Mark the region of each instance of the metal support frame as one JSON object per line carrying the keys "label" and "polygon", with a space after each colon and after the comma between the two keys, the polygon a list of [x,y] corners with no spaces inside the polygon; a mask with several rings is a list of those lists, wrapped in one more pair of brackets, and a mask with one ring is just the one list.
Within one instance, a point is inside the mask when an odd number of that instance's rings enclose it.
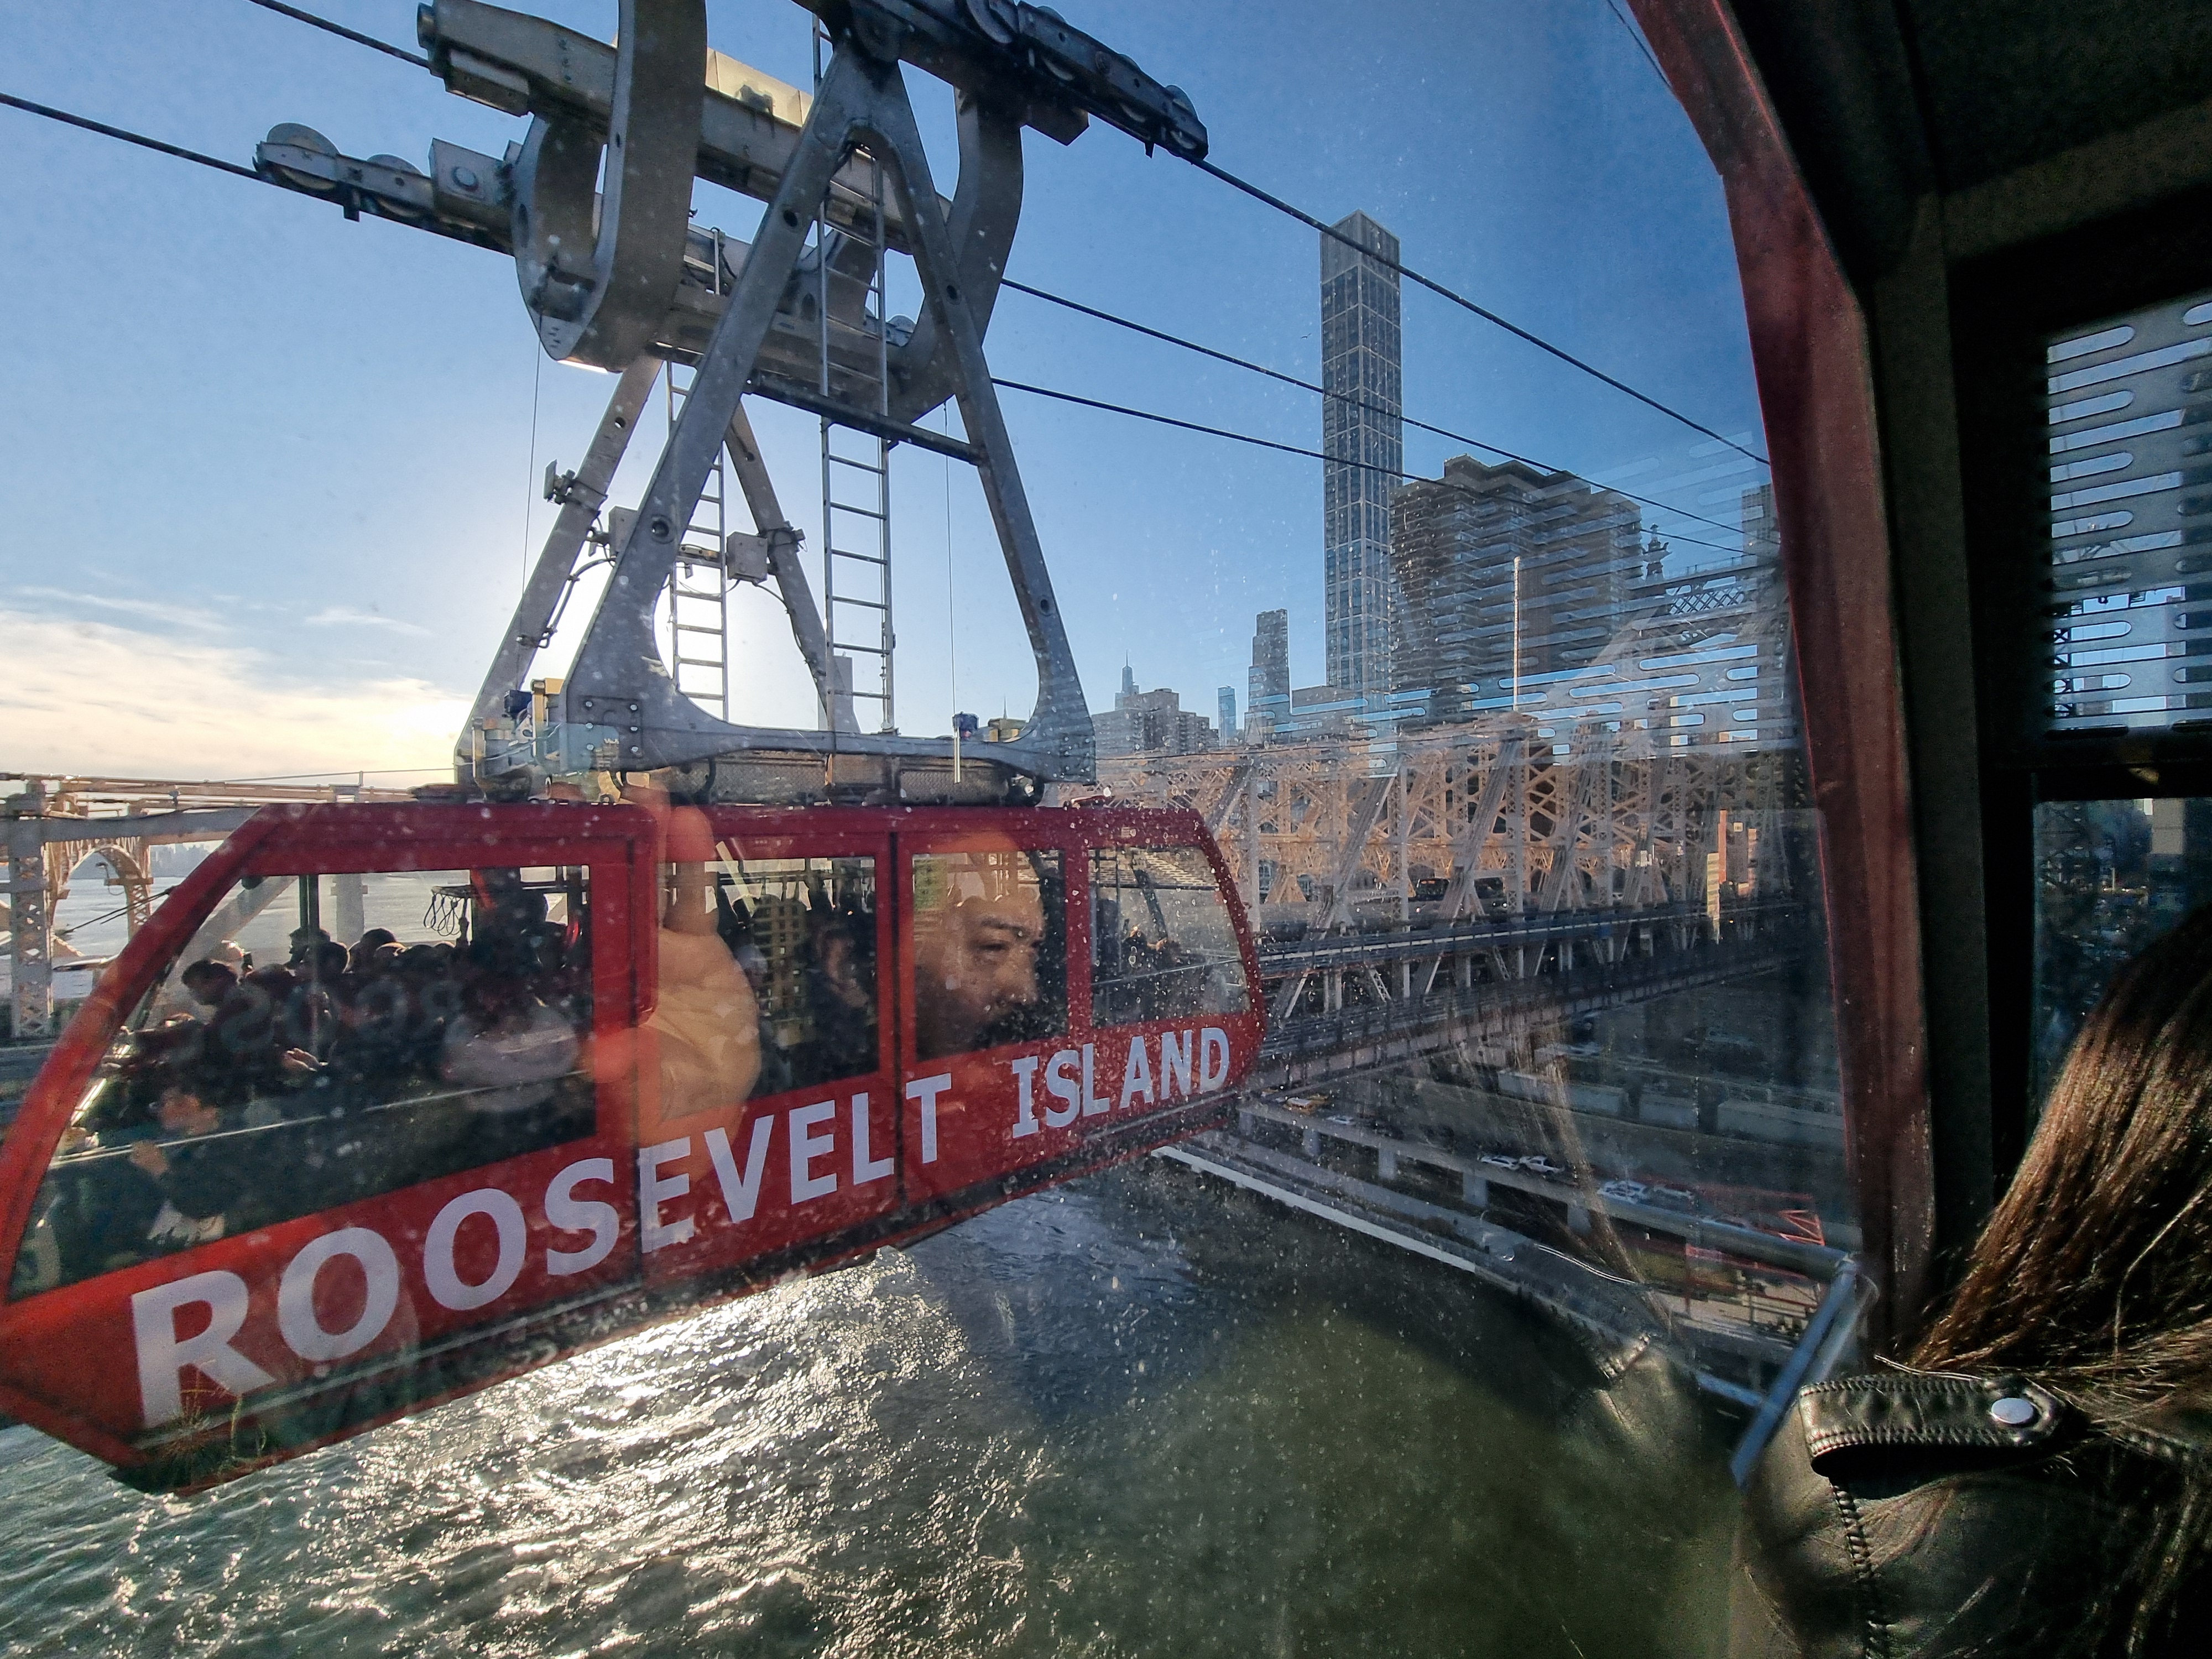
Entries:
{"label": "metal support frame", "polygon": [[640,356],[619,377],[581,464],[572,473],[550,485],[550,494],[562,505],[475,699],[457,749],[457,757],[465,764],[472,753],[469,733],[502,716],[505,695],[520,688],[538,651],[549,641],[569,586],[575,578],[577,562],[661,368],[658,359]]}
{"label": "metal support frame", "polygon": [[[629,366],[649,343],[667,311],[681,274],[702,120],[700,92],[707,64],[705,0],[620,0],[618,40],[611,108],[605,129],[573,107],[556,106],[537,116],[512,171],[515,259],[524,302],[549,355],[617,370]],[[595,190],[605,152],[605,191]]]}
{"label": "metal support frame", "polygon": [[957,261],[897,63],[870,55],[850,34],[839,40],[798,145],[704,353],[690,396],[655,471],[578,655],[564,696],[567,721],[609,732],[625,769],[675,766],[741,752],[796,752],[827,759],[838,752],[930,757],[949,754],[949,743],[889,735],[749,729],[716,720],[678,694],[651,637],[651,605],[679,554],[679,526],[689,520],[805,250],[805,231],[835,175],[855,145],[865,145],[887,180],[914,241],[926,308],[954,366],[957,402],[1038,667],[1038,702],[1020,740],[997,747],[994,758],[1048,780],[1087,780],[1094,772],[1087,709],[981,345],[980,327],[963,295]]}
{"label": "metal support frame", "polygon": [[[635,373],[639,353],[697,363],[698,377],[586,632],[564,696],[544,714],[564,765],[585,752],[620,769],[676,767],[741,756],[814,762],[834,787],[839,756],[877,756],[876,787],[906,788],[901,763],[951,759],[952,740],[901,738],[892,730],[888,531],[878,600],[825,590],[817,612],[738,402],[751,392],[874,437],[887,483],[889,445],[908,442],[976,465],[1038,667],[1038,700],[1019,739],[991,746],[985,788],[1091,780],[1096,763],[1087,709],[981,347],[1021,207],[1023,128],[1070,143],[1094,117],[1144,142],[1200,161],[1208,138],[1187,96],[1045,9],[1015,0],[800,0],[831,30],[836,46],[814,99],[706,47],[703,0],[622,0],[617,45],[477,0],[429,0],[416,20],[428,66],[453,93],[533,121],[528,138],[503,160],[437,140],[427,173],[386,155],[356,160],[306,126],[281,125],[257,150],[256,169],[273,184],[513,256],[526,305],[550,355]],[[653,602],[665,591],[717,447],[726,443],[823,708],[823,732],[744,727],[684,697],[653,641]],[[582,512],[556,525],[477,701],[457,752],[469,766],[553,626],[607,484],[588,464],[573,481]],[[847,599],[881,609],[883,732],[862,735],[840,705],[836,610]],[[953,201],[937,198],[905,92],[902,59],[953,87],[961,166]],[[687,224],[694,175],[769,202],[755,247]],[[874,308],[852,291],[804,316],[794,285],[808,221],[820,219],[821,301],[827,301],[831,265],[859,258]],[[922,313],[904,338],[892,339],[881,305],[884,253],[911,253],[922,272]],[[966,437],[954,440],[916,423],[950,398],[958,401]],[[495,765],[527,770],[512,731]],[[825,574],[836,557],[834,528],[825,528]]]}

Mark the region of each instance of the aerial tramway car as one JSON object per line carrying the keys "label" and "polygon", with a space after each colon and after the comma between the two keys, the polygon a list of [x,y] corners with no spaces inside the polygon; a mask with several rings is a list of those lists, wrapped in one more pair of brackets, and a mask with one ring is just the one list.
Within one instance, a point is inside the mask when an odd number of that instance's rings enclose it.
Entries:
{"label": "aerial tramway car", "polygon": [[0,1155],[9,1279],[0,1324],[0,1406],[154,1485],[191,1484],[337,1437],[685,1309],[840,1263],[1215,1121],[1255,1056],[1261,1025],[1253,946],[1212,840],[1189,814],[1133,810],[780,809],[540,803],[268,808],[185,879],[104,977],[37,1080]]}
{"label": "aerial tramway car", "polygon": [[[628,0],[617,49],[472,0],[439,0],[421,19],[435,67],[455,88],[534,119],[506,161],[438,148],[436,177],[335,157],[308,129],[278,128],[260,158],[272,180],[405,218],[418,195],[435,229],[514,251],[545,349],[621,374],[459,747],[463,782],[413,805],[268,808],[194,871],[131,941],[56,1048],[0,1148],[0,1407],[161,1489],[204,1484],[361,1430],[701,1304],[842,1263],[1217,1121],[1256,1058],[1263,1025],[1254,946],[1218,847],[1195,812],[1115,807],[1095,786],[1083,695],[980,349],[1018,204],[1024,122],[1071,141],[1091,115],[1188,155],[1205,148],[1188,101],[1048,13],[1006,4],[830,7],[835,48],[811,100],[706,51],[703,0]],[[977,467],[1039,669],[1039,704],[1018,738],[981,751],[888,729],[860,731],[830,586],[818,611],[739,404],[746,392],[777,398],[880,441],[924,444]],[[775,580],[822,706],[818,732],[732,726],[682,695],[654,641],[655,615],[679,561]],[[692,363],[695,377],[639,509],[605,514],[612,574],[567,683],[522,682],[554,621],[661,359]],[[902,55],[963,88],[960,180],[948,214],[934,192],[896,60]],[[697,168],[769,201],[752,246],[691,230],[687,210]],[[691,528],[708,473],[725,450],[757,528],[702,549]],[[883,262],[911,252],[927,301],[919,327],[884,315]],[[956,398],[964,439],[913,424]]]}

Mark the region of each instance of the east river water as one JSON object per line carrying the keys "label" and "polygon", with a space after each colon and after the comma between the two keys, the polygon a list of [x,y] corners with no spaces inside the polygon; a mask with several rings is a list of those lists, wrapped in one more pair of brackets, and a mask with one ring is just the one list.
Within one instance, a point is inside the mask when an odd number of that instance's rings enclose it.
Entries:
{"label": "east river water", "polygon": [[149,1654],[1334,1655],[1667,1656],[1717,1648],[1734,1498],[1723,1470],[1727,1427],[1644,1370],[1608,1383],[1590,1354],[1544,1320],[1456,1273],[1153,1160],[1001,1208],[907,1250],[675,1322],[192,1499],[148,1499],[112,1481],[98,1464],[25,1428],[0,1431],[0,1649],[12,1655]]}

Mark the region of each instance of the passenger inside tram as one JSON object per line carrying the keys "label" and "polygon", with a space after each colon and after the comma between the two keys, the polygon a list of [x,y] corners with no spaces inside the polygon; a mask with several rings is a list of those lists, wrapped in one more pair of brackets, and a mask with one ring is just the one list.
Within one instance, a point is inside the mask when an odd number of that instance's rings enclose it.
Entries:
{"label": "passenger inside tram", "polygon": [[2206,907],[2123,970],[2075,1040],[2023,1162],[1973,1248],[1960,1285],[1903,1365],[1808,1389],[1760,1460],[1747,1494],[1731,1610],[1733,1659],[1765,1659],[1826,1651],[2178,1653],[2212,1615],[2212,1314],[2205,1267],[2212,1257],[2212,907]]}
{"label": "passenger inside tram", "polygon": [[424,925],[459,937],[404,943],[391,927],[365,927],[353,939],[333,939],[318,923],[284,938],[292,966],[235,973],[234,941],[197,941],[173,980],[182,994],[149,997],[146,1023],[122,1035],[59,1145],[40,1194],[31,1247],[22,1253],[12,1294],[21,1296],[254,1226],[266,1225],[588,1134],[596,1115],[586,1051],[591,1027],[590,965],[580,876],[560,896],[566,914],[550,918],[546,891],[509,870],[360,878],[398,884],[393,899],[424,912]]}
{"label": "passenger inside tram", "polygon": [[724,847],[712,860],[667,865],[657,1029],[665,1035],[661,1064],[665,1113],[673,1115],[862,1074],[879,1065],[874,860],[866,858],[750,859]]}
{"label": "passenger inside tram", "polygon": [[212,1139],[223,1126],[221,1114],[184,1087],[165,1088],[155,1112],[163,1140],[143,1139],[131,1146],[127,1161],[152,1182],[161,1205],[148,1227],[148,1237],[157,1243],[189,1244],[223,1236],[228,1212],[246,1190],[241,1164]]}

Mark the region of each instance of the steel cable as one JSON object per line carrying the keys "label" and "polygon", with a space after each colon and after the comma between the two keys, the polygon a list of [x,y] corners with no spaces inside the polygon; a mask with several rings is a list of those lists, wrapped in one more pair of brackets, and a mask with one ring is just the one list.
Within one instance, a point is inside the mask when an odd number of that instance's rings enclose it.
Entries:
{"label": "steel cable", "polygon": [[[1433,424],[1348,394],[1329,392],[1321,385],[1012,279],[1001,277],[1001,286],[1152,338],[1355,407],[1403,421],[1407,425],[1549,473],[1570,471],[1544,463],[1489,442]],[[1738,526],[1628,490],[1615,489],[1614,492],[1642,504],[1707,525],[1728,533],[1739,533]]]}

